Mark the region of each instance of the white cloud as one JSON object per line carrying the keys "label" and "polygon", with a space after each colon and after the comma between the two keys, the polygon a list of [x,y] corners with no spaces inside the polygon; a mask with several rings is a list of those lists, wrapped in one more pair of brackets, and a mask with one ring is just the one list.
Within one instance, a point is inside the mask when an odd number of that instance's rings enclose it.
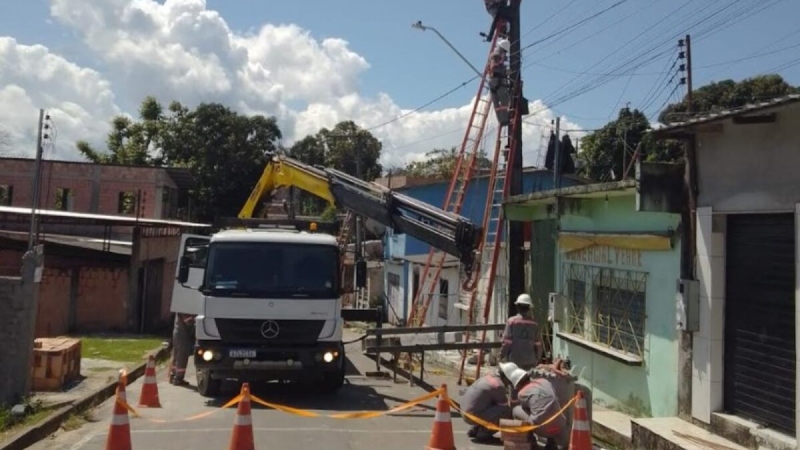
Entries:
{"label": "white cloud", "polygon": [[[190,106],[206,101],[220,101],[243,112],[277,115],[288,143],[342,120],[351,120],[368,129],[411,111],[396,104],[387,93],[364,99],[359,93],[359,77],[371,67],[365,59],[350,49],[347,42],[337,38],[317,39],[310,32],[295,25],[264,24],[257,32],[247,35],[234,32],[217,12],[207,9],[205,0],[105,0],[99,3],[82,0],[51,0],[51,17],[79,36],[93,56],[104,62],[102,73],[78,66],[38,45],[23,45],[10,38],[0,38],[0,101],[7,107],[0,111],[0,126],[7,126],[15,142],[32,146],[37,107],[46,107],[60,127],[59,147],[65,157],[76,156],[71,144],[81,137],[102,144],[110,117],[120,112],[132,113],[145,95],[155,95],[164,101],[177,100]],[[396,166],[417,158],[433,147],[447,147],[460,143],[472,108],[468,106],[419,112],[372,131],[384,144],[384,163]],[[535,154],[553,114],[538,102],[531,102],[531,111],[542,111],[525,121],[545,126],[524,125],[525,165],[541,163]],[[565,121],[564,128],[581,128]]]}

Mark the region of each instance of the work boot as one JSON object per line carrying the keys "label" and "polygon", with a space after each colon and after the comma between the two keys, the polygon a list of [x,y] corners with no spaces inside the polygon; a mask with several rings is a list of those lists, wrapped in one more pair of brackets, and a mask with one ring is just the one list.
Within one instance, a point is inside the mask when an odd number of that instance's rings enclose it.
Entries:
{"label": "work boot", "polygon": [[544,450],[559,450],[556,442],[554,438],[547,438]]}
{"label": "work boot", "polygon": [[477,435],[479,430],[479,426],[475,425],[474,424],[467,432],[467,434],[469,438],[475,438]]}
{"label": "work boot", "polygon": [[181,378],[173,377],[170,381],[171,384],[177,386],[187,386],[188,384],[189,383],[185,380]]}
{"label": "work boot", "polygon": [[494,436],[495,432],[482,427],[480,427],[474,438],[474,442],[483,443],[493,442],[497,439]]}

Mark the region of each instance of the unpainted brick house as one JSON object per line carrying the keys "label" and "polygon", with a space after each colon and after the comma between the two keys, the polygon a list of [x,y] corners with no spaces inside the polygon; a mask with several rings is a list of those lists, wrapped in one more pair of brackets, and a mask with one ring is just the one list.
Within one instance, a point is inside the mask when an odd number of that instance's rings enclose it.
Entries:
{"label": "unpainted brick house", "polygon": [[[36,329],[36,337],[54,336],[77,332],[133,332],[154,333],[170,326],[170,303],[181,233],[207,225],[177,221],[177,217],[191,217],[191,207],[187,194],[192,179],[184,169],[172,169],[45,161],[43,165],[39,215],[39,239],[44,245],[44,264]],[[27,247],[34,168],[33,160],[17,158],[0,158],[0,275],[19,275],[21,258]]]}

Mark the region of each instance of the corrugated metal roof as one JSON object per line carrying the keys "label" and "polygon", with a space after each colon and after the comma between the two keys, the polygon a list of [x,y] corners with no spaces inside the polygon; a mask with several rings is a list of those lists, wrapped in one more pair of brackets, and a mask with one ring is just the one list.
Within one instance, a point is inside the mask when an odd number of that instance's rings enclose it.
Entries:
{"label": "corrugated metal roof", "polygon": [[740,108],[729,110],[725,110],[701,116],[682,122],[675,123],[650,131],[654,134],[669,134],[674,131],[690,128],[699,125],[706,124],[748,114],[786,106],[795,103],[800,102],[800,94],[794,94],[777,98],[764,102],[750,104]]}
{"label": "corrugated metal roof", "polygon": [[[51,234],[44,234],[40,236],[40,240],[51,243],[92,250],[101,251],[106,251],[105,246],[102,239],[87,237],[74,236]],[[129,256],[132,254],[132,242],[110,240],[105,242],[109,243],[107,252]],[[0,237],[5,237],[21,241],[27,241],[28,237],[28,232],[21,232],[0,230]]]}
{"label": "corrugated metal roof", "polygon": [[[209,228],[212,226],[207,224],[157,219],[138,218],[130,216],[107,215],[72,212],[53,210],[37,209],[36,214],[41,217],[48,218],[74,219],[99,222],[105,225],[132,226],[136,225],[145,226],[175,227],[186,228]],[[31,215],[31,208],[26,208],[6,206],[0,206],[0,214],[21,215]]]}

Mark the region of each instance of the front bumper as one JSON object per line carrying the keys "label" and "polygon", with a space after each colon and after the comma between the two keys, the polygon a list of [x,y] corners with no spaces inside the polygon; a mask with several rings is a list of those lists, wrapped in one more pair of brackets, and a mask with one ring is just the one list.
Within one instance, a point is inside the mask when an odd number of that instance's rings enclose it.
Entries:
{"label": "front bumper", "polygon": [[[294,347],[290,346],[275,346],[271,347],[248,344],[223,344],[218,341],[198,341],[194,350],[194,361],[197,370],[208,370],[213,379],[235,378],[241,380],[306,380],[320,379],[328,373],[334,373],[344,370],[344,349],[341,342],[321,343],[311,346]],[[207,360],[208,355],[211,359]]]}

